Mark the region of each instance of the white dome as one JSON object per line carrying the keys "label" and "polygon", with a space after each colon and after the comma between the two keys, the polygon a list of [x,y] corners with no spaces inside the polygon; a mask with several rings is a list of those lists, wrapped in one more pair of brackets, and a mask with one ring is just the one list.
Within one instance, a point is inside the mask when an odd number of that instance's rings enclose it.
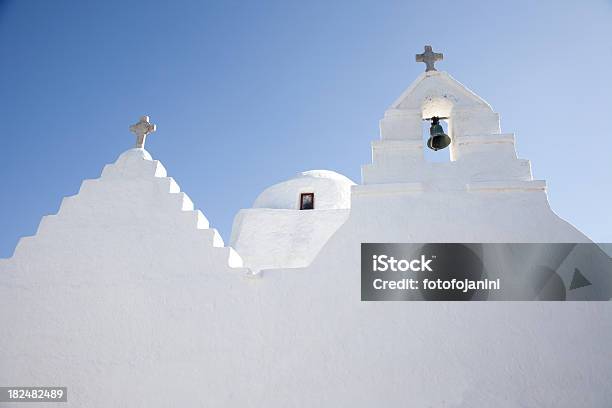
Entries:
{"label": "white dome", "polygon": [[356,184],[345,176],[333,171],[327,170],[311,170],[305,172],[299,173],[294,177],[290,179],[272,186],[263,191],[256,199],[253,208],[289,209],[296,210],[300,208],[300,198],[303,193],[314,193],[314,209],[345,209],[350,208],[350,194],[351,186]]}

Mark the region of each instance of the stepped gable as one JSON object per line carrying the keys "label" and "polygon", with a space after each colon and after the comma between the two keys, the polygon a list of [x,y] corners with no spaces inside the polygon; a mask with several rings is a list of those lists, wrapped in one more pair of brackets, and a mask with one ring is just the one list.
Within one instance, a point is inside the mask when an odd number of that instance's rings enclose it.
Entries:
{"label": "stepped gable", "polygon": [[37,279],[58,279],[42,272],[49,269],[49,265],[60,266],[56,272],[68,275],[74,272],[74,278],[100,267],[109,275],[148,274],[153,270],[147,267],[149,262],[167,263],[166,268],[154,268],[174,273],[173,260],[181,259],[199,263],[199,269],[212,271],[227,268],[239,268],[243,266],[240,256],[230,247],[224,247],[224,242],[216,229],[210,228],[208,220],[200,210],[195,209],[192,201],[179,187],[173,178],[167,176],[166,168],[157,160],[153,160],[147,151],[142,148],[133,148],[121,154],[115,163],[106,165],[99,179],[84,180],[77,195],[64,197],[57,214],[44,216],[35,235],[22,238],[17,245],[12,261],[29,265],[28,271],[35,273]]}

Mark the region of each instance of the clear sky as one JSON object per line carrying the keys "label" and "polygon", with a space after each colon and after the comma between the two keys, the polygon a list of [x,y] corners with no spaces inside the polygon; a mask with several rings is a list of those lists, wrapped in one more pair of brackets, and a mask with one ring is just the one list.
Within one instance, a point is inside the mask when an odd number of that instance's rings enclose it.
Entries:
{"label": "clear sky", "polygon": [[138,1],[0,0],[0,229],[0,257],[11,256],[19,237],[34,234],[42,215],[56,213],[63,196],[76,194],[83,179],[98,177],[103,167],[135,143],[127,128],[145,113],[159,128],[148,140],[147,147],[228,241],[233,217],[240,208],[249,207],[262,189],[306,169],[333,169],[359,182],[361,165],[370,162],[370,142],[378,137],[378,122],[384,111],[424,68],[413,59],[426,43],[445,55],[439,66],[487,100],[502,117],[502,131],[516,133],[518,156],[531,160],[535,178],[547,180],[552,209],[597,241],[612,242],[612,131],[609,127],[612,110],[612,0],[522,1]]}

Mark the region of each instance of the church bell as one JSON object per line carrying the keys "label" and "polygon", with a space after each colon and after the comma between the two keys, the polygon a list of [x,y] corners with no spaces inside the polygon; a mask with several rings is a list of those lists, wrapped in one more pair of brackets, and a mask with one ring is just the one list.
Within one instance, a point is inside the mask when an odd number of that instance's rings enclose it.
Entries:
{"label": "church bell", "polygon": [[435,116],[431,118],[430,137],[427,142],[427,146],[432,150],[437,151],[445,148],[449,146],[451,142],[450,138],[444,131],[442,127],[439,123],[440,118]]}

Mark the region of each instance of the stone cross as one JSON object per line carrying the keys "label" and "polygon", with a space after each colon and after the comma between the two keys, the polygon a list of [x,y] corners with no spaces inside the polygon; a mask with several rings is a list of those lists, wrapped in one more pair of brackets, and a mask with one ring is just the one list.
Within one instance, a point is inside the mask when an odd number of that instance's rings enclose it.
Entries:
{"label": "stone cross", "polygon": [[432,51],[432,47],[429,45],[424,45],[424,53],[420,54],[416,54],[416,62],[423,62],[426,64],[426,68],[425,72],[432,71],[436,71],[434,65],[436,61],[443,60],[443,53],[436,53]]}
{"label": "stone cross", "polygon": [[156,124],[151,124],[149,120],[149,116],[142,116],[139,121],[139,122],[135,124],[130,126],[129,130],[136,135],[137,140],[136,141],[136,148],[144,148],[146,136],[151,133],[156,131]]}

